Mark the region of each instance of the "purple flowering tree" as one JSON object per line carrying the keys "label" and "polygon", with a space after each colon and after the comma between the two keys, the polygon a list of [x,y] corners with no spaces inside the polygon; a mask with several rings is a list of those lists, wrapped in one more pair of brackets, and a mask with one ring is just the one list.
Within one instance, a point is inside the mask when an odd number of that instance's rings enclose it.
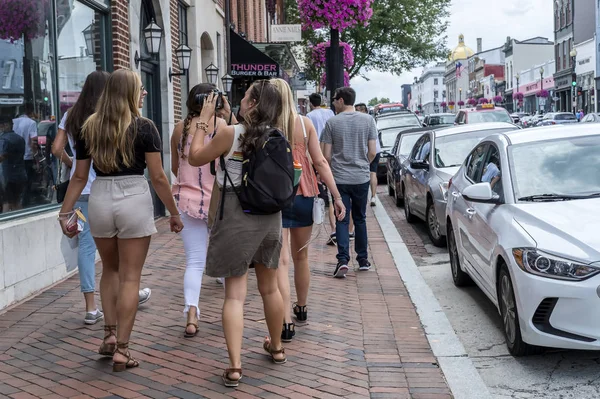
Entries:
{"label": "purple flowering tree", "polygon": [[481,98],[478,100],[478,104],[488,104],[489,102],[490,101],[486,98]]}
{"label": "purple flowering tree", "polygon": [[[312,59],[315,66],[320,69],[326,68],[326,56],[327,50],[330,46],[330,41],[318,44],[312,48]],[[344,42],[338,43],[343,50],[343,65],[345,69],[351,68],[354,64],[354,55],[352,50],[349,44]]]}
{"label": "purple flowering tree", "polygon": [[536,96],[540,98],[547,98],[549,97],[549,93],[546,89],[542,89],[536,93]]}
{"label": "purple flowering tree", "polygon": [[461,100],[460,99],[457,103],[457,104],[459,107],[463,107],[465,104],[465,102]]}
{"label": "purple flowering tree", "polygon": [[[349,74],[345,69],[344,71],[344,86],[350,86],[350,78]],[[321,86],[326,86],[327,79],[327,75],[328,74],[324,73],[321,78],[320,83]]]}
{"label": "purple flowering tree", "polygon": [[331,60],[328,72],[330,76],[328,88],[332,92],[340,86],[340,74],[346,75],[342,72],[343,66],[339,52],[340,44],[340,31],[349,28],[359,25],[367,26],[369,20],[373,14],[372,3],[373,0],[298,0],[298,8],[304,31],[310,29],[315,30],[323,28],[330,28],[330,41],[329,52]]}
{"label": "purple flowering tree", "polygon": [[446,112],[447,102],[444,101],[440,103],[440,105],[443,109],[443,112]]}
{"label": "purple flowering tree", "polygon": [[494,103],[499,104],[501,104],[503,101],[503,97],[498,95],[493,98]]}
{"label": "purple flowering tree", "polygon": [[0,39],[5,40],[10,40],[12,43],[23,38],[26,42],[45,35],[46,29],[45,17],[49,5],[48,0],[0,0]]}
{"label": "purple flowering tree", "polygon": [[467,104],[471,105],[472,106],[476,105],[477,104],[477,100],[476,99],[471,97],[467,100]]}

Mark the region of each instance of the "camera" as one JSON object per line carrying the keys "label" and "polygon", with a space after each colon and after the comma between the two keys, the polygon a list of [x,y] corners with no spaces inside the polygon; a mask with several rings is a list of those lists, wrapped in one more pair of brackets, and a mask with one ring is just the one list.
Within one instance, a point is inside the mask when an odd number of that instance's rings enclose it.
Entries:
{"label": "camera", "polygon": [[217,95],[216,104],[216,109],[222,109],[224,105],[223,93],[217,89],[213,89],[211,92],[202,94],[197,94],[195,100],[198,105],[202,105],[206,97],[208,97],[211,93],[215,93]]}

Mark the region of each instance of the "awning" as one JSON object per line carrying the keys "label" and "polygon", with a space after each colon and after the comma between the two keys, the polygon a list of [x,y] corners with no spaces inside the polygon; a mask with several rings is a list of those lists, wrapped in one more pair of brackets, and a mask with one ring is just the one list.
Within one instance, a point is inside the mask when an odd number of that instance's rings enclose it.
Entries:
{"label": "awning", "polygon": [[235,78],[251,77],[255,78],[270,77],[281,77],[283,72],[278,63],[255,47],[232,30],[231,31],[230,43],[231,47],[231,71],[230,75]]}
{"label": "awning", "polygon": [[274,60],[291,76],[296,75],[300,70],[294,55],[287,44],[283,43],[253,43],[253,46],[257,48]]}

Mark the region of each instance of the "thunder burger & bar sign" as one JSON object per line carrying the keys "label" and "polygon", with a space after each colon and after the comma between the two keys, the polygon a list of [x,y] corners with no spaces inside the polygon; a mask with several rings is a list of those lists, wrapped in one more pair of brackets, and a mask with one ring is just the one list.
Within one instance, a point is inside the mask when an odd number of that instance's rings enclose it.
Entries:
{"label": "thunder burger & bar sign", "polygon": [[279,64],[267,55],[262,52],[232,30],[230,39],[231,41],[231,71],[230,75],[233,77],[251,77],[259,78],[268,77],[280,77],[281,75]]}

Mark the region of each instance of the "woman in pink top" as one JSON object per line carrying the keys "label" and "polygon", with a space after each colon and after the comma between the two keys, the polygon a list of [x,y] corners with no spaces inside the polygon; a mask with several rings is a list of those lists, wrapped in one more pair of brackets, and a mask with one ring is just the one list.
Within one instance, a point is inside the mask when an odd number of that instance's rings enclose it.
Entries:
{"label": "woman in pink top", "polygon": [[[184,277],[184,297],[185,301],[184,314],[188,315],[184,336],[188,338],[197,335],[199,313],[198,306],[203,275],[206,262],[208,239],[208,213],[214,177],[211,173],[209,164],[201,167],[192,167],[188,162],[188,154],[202,107],[202,103],[198,104],[196,97],[200,94],[207,94],[217,87],[211,84],[198,84],[191,89],[187,102],[188,114],[186,118],[175,126],[171,140],[171,165],[172,171],[176,178],[172,186],[172,193],[177,203],[182,220],[185,226],[181,233],[186,256],[186,269]],[[217,127],[226,125],[222,119],[217,118]]]}
{"label": "woman in pink top", "polygon": [[313,166],[317,171],[335,199],[333,204],[338,219],[342,220],[346,211],[329,166],[321,151],[316,130],[309,118],[297,114],[294,99],[290,88],[286,81],[281,79],[271,79],[273,83],[281,94],[283,110],[278,124],[287,136],[292,138],[294,160],[302,164],[302,173],[296,197],[292,206],[282,211],[283,242],[277,271],[279,288],[285,304],[285,311],[281,341],[290,342],[295,334],[295,325],[292,321],[290,307],[290,284],[289,280],[290,250],[294,266],[294,279],[297,296],[297,301],[293,306],[293,311],[298,322],[303,323],[307,322],[307,304],[310,280],[310,272],[308,258],[308,245],[311,238],[313,221],[313,209],[315,198],[319,193],[316,177]]}

